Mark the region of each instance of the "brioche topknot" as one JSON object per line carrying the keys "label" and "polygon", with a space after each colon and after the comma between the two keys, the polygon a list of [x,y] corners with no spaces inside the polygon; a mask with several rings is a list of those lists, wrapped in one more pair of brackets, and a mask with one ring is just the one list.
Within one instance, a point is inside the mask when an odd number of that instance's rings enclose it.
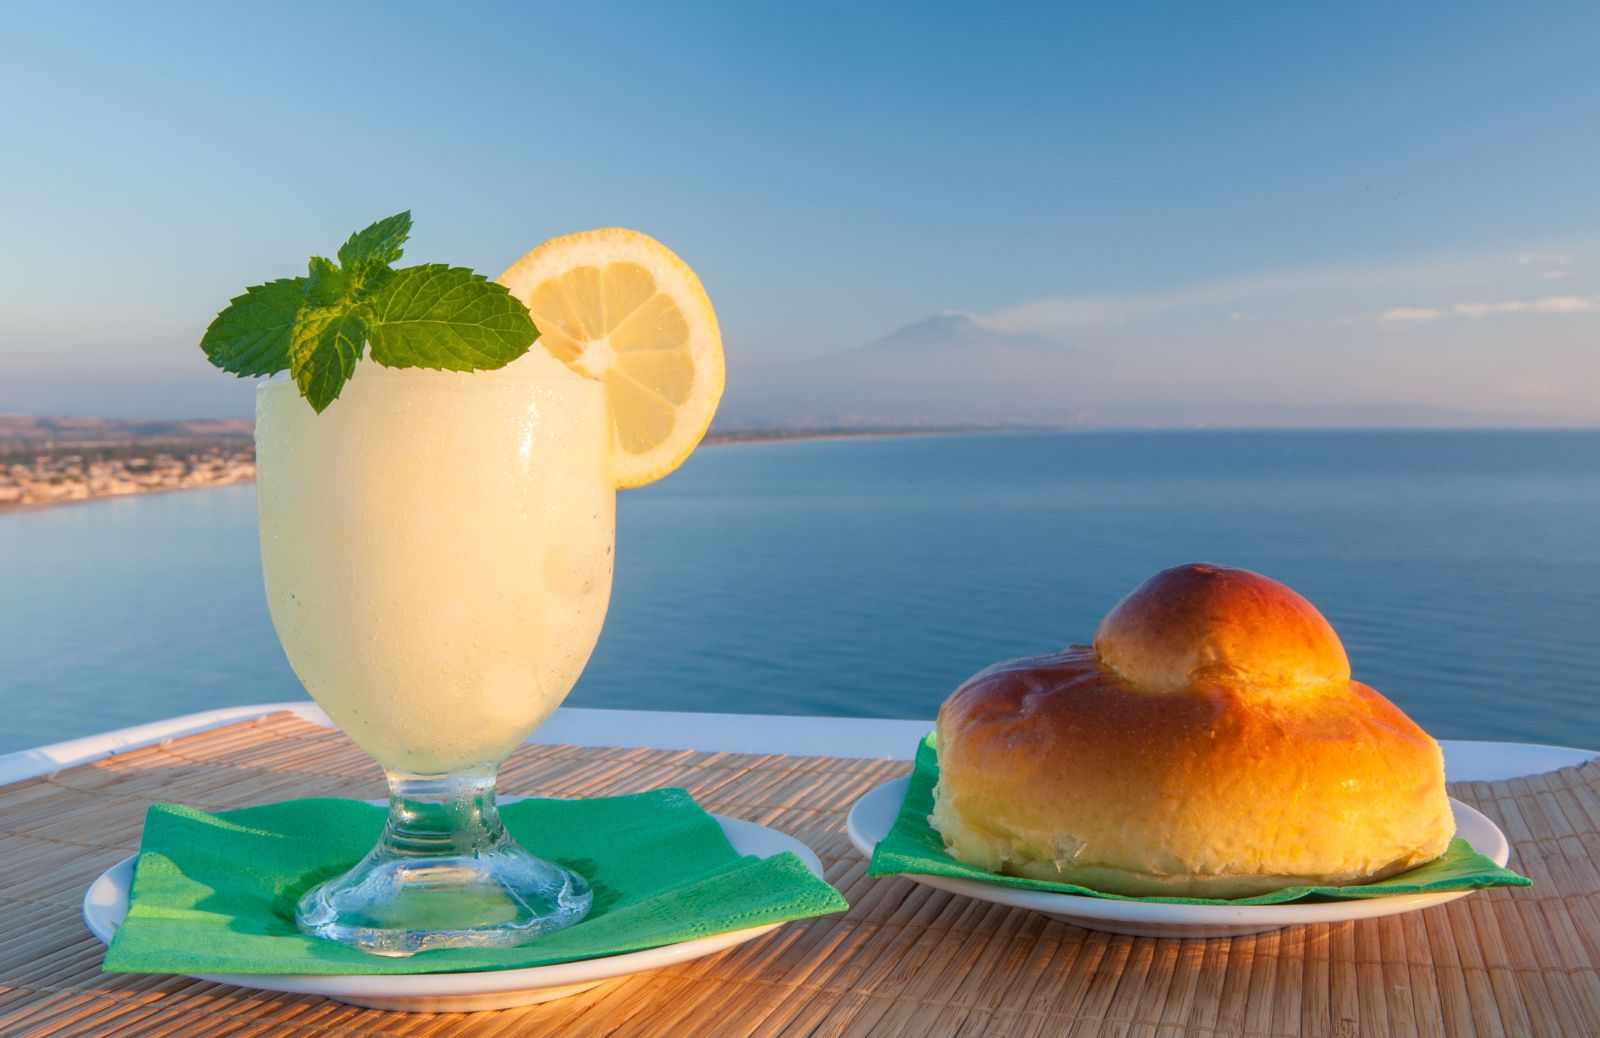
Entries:
{"label": "brioche topknot", "polygon": [[1223,682],[1244,692],[1282,696],[1344,690],[1352,675],[1344,647],[1328,621],[1312,604],[1283,584],[1249,571],[1207,563],[1193,563],[1161,571],[1128,594],[1105,615],[1094,634],[1094,648],[1102,664],[1139,691],[1165,695]]}

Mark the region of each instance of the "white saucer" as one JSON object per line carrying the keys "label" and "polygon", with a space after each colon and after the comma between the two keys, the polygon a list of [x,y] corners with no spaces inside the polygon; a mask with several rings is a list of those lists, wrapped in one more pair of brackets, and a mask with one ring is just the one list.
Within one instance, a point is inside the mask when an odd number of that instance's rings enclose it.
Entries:
{"label": "white saucer", "polygon": [[[466,1012],[507,1008],[546,1001],[582,991],[610,979],[680,963],[708,955],[764,935],[783,924],[769,924],[636,952],[554,965],[493,971],[384,975],[194,975],[199,979],[263,990],[315,994],[364,1007],[413,1012]],[[135,859],[132,855],[108,869],[87,889],[82,906],[83,920],[94,937],[107,944],[126,915]],[[810,847],[788,835],[753,823],[713,814],[736,853],[764,858],[786,851],[796,853],[819,879],[823,865]]]}
{"label": "white saucer", "polygon": [[[1024,889],[968,879],[904,873],[904,878],[935,888],[995,903],[1038,911],[1088,929],[1138,936],[1173,938],[1227,937],[1257,933],[1294,925],[1363,919],[1414,911],[1458,899],[1473,891],[1402,895],[1376,898],[1266,905],[1190,905],[1136,902]],[[898,816],[908,782],[904,777],[873,789],[854,804],[848,816],[848,835],[855,847],[870,858],[874,846],[888,834]],[[1479,852],[1504,867],[1509,857],[1509,844],[1497,826],[1477,810],[1451,798],[1458,837],[1466,840]]]}

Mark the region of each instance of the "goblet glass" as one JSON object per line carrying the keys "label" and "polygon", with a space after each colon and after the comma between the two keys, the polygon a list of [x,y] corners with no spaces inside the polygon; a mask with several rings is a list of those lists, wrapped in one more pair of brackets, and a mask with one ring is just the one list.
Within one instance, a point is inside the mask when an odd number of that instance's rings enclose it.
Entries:
{"label": "goblet glass", "polygon": [[506,832],[495,805],[498,766],[560,705],[591,655],[609,603],[615,534],[609,423],[602,388],[552,363],[543,367],[520,362],[496,372],[456,373],[362,367],[337,400],[319,416],[288,381],[263,383],[257,394],[258,495],[263,571],[272,620],[294,672],[330,718],[385,769],[390,789],[388,819],[375,848],[349,871],[315,886],[299,900],[296,918],[301,931],[380,954],[401,955],[441,947],[500,947],[520,944],[582,919],[593,899],[581,875],[531,855]]}

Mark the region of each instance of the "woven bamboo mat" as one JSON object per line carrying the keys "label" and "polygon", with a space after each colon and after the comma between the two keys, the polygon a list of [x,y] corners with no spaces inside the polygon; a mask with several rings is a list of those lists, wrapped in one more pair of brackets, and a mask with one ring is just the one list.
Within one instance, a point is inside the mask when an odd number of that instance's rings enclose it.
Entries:
{"label": "woven bamboo mat", "polygon": [[1452,792],[1494,817],[1514,845],[1513,864],[1537,882],[1533,889],[1487,891],[1423,912],[1370,921],[1307,927],[1230,940],[1174,941],[1113,936],[924,888],[904,879],[870,880],[844,833],[844,814],[858,795],[908,769],[896,762],[556,746],[526,748],[506,766],[501,788],[506,792],[596,796],[680,784],[710,809],[791,832],[815,848],[854,907],[845,915],[787,925],[766,938],[681,966],[624,979],[542,1006],[467,1015],[416,1015],[361,1009],[314,997],[265,994],[176,977],[101,974],[101,948],[78,921],[81,893],[100,871],[135,849],[145,808],[158,799],[220,809],[307,795],[381,796],[378,769],[339,733],[282,715],[196,735],[0,789],[0,1035],[146,1038],[326,1036],[695,1035],[1075,1035],[1178,1036],[1375,1035],[1600,1035],[1600,763],[1507,783],[1459,783]]}

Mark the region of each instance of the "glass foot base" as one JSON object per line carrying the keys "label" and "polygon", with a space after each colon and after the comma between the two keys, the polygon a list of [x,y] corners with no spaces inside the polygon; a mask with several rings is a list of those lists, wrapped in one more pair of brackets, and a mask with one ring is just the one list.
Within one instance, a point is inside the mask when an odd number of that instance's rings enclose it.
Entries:
{"label": "glass foot base", "polygon": [[381,846],[349,872],[314,887],[301,898],[296,909],[296,924],[306,935],[332,940],[373,954],[401,956],[432,949],[518,946],[582,920],[593,902],[588,882],[574,872],[534,856],[508,839],[490,850],[471,854],[438,854],[397,858],[384,855]]}

